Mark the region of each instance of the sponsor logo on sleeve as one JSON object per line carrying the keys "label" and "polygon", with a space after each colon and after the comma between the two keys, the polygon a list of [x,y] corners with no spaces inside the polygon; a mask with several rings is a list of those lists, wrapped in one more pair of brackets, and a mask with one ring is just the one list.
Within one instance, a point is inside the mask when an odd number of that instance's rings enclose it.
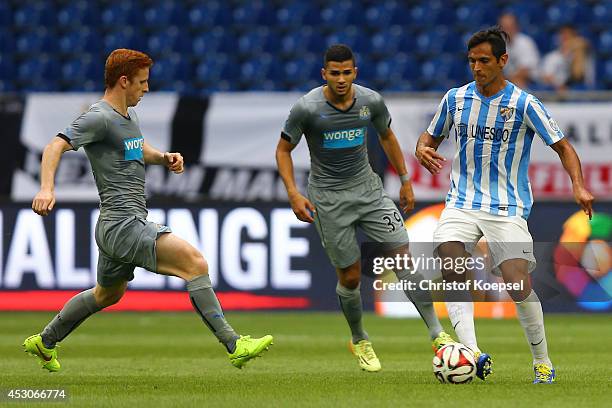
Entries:
{"label": "sponsor logo on sleeve", "polygon": [[559,129],[558,125],[554,119],[550,118],[549,120],[549,124],[552,130],[556,132],[559,132],[560,129]]}

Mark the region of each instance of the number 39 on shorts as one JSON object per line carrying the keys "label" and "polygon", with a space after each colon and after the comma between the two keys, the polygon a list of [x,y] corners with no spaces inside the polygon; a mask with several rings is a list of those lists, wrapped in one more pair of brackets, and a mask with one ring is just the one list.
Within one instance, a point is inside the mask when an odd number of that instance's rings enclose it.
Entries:
{"label": "number 39 on shorts", "polygon": [[403,221],[400,215],[397,211],[392,211],[394,212],[390,215],[385,215],[381,218],[387,227],[389,232],[395,232],[398,227],[395,223],[399,224],[399,226],[403,225]]}

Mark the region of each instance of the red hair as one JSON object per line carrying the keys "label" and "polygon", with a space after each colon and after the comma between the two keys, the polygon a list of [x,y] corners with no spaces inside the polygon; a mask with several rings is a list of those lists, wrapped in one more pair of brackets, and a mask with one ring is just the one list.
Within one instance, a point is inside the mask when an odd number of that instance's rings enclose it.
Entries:
{"label": "red hair", "polygon": [[138,51],[127,49],[115,49],[108,57],[105,64],[105,87],[110,88],[114,87],[120,77],[125,75],[129,80],[133,79],[136,74],[140,69],[147,68],[153,65],[153,60],[146,54]]}

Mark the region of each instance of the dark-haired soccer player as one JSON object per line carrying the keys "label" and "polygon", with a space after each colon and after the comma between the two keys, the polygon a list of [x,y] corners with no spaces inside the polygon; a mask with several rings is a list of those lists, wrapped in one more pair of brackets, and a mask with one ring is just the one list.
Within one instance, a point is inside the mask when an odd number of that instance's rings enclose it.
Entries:
{"label": "dark-haired soccer player", "polygon": [[[391,118],[382,97],[376,92],[353,83],[358,73],[352,50],[344,45],[333,45],[325,53],[322,76],[326,84],[312,90],[301,98],[292,108],[281,135],[276,152],[278,168],[286,187],[291,207],[299,220],[315,224],[326,252],[336,269],[339,282],[336,289],[340,305],[352,332],[351,348],[358,359],[361,369],[372,372],[379,371],[381,366],[362,324],[362,303],[360,291],[360,250],[356,237],[356,227],[360,227],[372,241],[408,246],[408,235],[397,207],[384,191],[380,179],[373,171],[368,161],[366,146],[367,129],[370,124],[374,126],[387,157],[398,173],[402,182],[400,193],[400,204],[405,212],[414,208],[414,196],[399,143],[390,127]],[[305,134],[311,157],[311,170],[307,198],[298,192],[294,179],[291,152]],[[416,302],[415,304],[427,326],[436,349],[452,339],[443,331],[431,302]],[[396,272],[400,279],[408,278],[409,270]]]}
{"label": "dark-haired soccer player", "polygon": [[[555,379],[555,371],[548,355],[541,304],[530,283],[529,274],[535,267],[532,238],[528,230],[527,221],[533,201],[528,175],[530,148],[536,134],[557,153],[573,184],[574,198],[587,215],[591,217],[593,197],[584,185],[580,163],[577,154],[540,101],[505,79],[503,69],[508,59],[504,32],[496,27],[474,33],[468,43],[468,59],[475,81],[448,91],[442,100],[428,129],[421,135],[416,148],[416,156],[422,165],[434,174],[439,172],[445,159],[435,151],[454,125],[457,150],[452,165],[450,190],[446,199],[446,205],[434,235],[434,244],[440,257],[459,258],[471,252],[481,237],[486,237],[496,273],[500,273],[505,282],[522,285],[522,290],[509,291],[509,295],[515,301],[519,320],[531,348],[535,378],[534,383],[552,383]],[[477,357],[477,375],[483,380],[491,371],[491,358],[479,350],[475,334],[472,302],[448,302],[447,306],[450,318],[460,341],[472,349]],[[452,271],[444,271],[445,277],[454,280],[466,279]]]}
{"label": "dark-haired soccer player", "polygon": [[238,335],[226,321],[208,275],[208,266],[202,254],[187,242],[178,237],[166,226],[147,221],[147,212],[145,198],[145,164],[164,165],[175,173],[183,173],[183,159],[180,153],[163,153],[150,146],[144,139],[139,127],[139,120],[133,108],[148,90],[149,67],[154,63],[146,54],[134,50],[118,49],[109,54],[105,67],[105,92],[103,98],[94,104],[45,147],[41,165],[41,188],[33,201],[32,208],[38,215],[47,216],[55,205],[54,178],[57,167],[63,153],[83,147],[91,164],[100,198],[100,214],[96,227],[95,236],[99,251],[96,288],[84,291],[70,299],[56,317],[39,334],[31,336],[24,341],[25,351],[37,357],[43,368],[53,372],[60,370],[55,347],[89,316],[119,301],[127,289],[128,282],[134,278],[133,271],[137,265],[160,274],[178,276],[186,281],[191,303],[206,325],[226,348],[232,364],[240,369],[248,360],[256,357],[272,343],[272,336],[268,335],[258,339]]}

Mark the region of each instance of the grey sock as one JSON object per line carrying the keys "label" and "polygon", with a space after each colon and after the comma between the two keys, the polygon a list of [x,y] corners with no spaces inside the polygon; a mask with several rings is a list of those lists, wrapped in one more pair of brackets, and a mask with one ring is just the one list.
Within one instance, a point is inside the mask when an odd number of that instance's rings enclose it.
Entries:
{"label": "grey sock", "polygon": [[239,336],[227,322],[224,317],[220,304],[212,288],[212,284],[208,275],[201,275],[186,283],[192,305],[203,321],[218,339],[227,349],[229,353],[233,353],[235,349],[235,344]]}
{"label": "grey sock", "polygon": [[336,291],[341,308],[350,328],[352,335],[352,342],[355,344],[362,340],[368,340],[368,335],[364,330],[362,326],[362,303],[360,291],[360,285],[354,289],[349,289],[343,286],[338,282],[336,289]]}
{"label": "grey sock", "polygon": [[[405,293],[408,298],[414,305],[421,316],[427,327],[431,338],[435,339],[443,330],[435,311],[431,298],[430,292],[421,290],[415,291],[406,290]],[[400,281],[410,281],[417,282],[417,286],[422,277],[417,274],[411,274],[409,270],[402,270],[395,273]]]}
{"label": "grey sock", "polygon": [[92,288],[76,295],[69,300],[55,317],[45,328],[41,334],[44,345],[48,348],[54,348],[57,342],[61,341],[82,323],[86,319],[93,314],[103,309],[96,304]]}

